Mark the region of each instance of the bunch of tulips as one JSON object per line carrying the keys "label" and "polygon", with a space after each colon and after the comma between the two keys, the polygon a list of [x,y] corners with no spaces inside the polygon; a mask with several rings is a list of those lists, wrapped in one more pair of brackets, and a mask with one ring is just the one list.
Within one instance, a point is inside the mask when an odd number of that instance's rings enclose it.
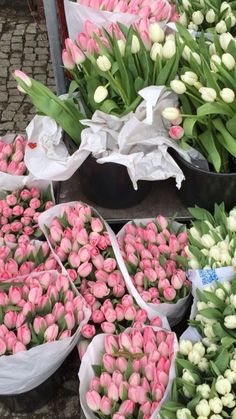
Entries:
{"label": "bunch of tulips", "polygon": [[0,137],[0,171],[13,175],[27,175],[27,170],[26,166],[24,162],[24,158],[26,143],[26,139],[21,135],[17,135],[12,143],[7,143],[2,139]]}

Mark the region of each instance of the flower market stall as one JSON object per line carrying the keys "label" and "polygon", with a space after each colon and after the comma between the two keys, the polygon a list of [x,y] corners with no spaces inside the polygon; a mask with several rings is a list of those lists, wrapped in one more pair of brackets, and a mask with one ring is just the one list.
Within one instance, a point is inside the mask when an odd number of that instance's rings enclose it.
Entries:
{"label": "flower market stall", "polygon": [[[65,39],[61,56],[66,76],[67,94],[58,96],[40,82],[16,68],[13,74],[18,90],[32,101],[38,112],[21,135],[6,135],[0,139],[0,398],[4,403],[37,393],[60,371],[61,366],[71,352],[75,354],[72,370],[78,373],[78,399],[85,418],[116,419],[205,419],[236,418],[236,139],[235,135],[236,49],[236,2],[230,1],[105,0],[65,1],[64,6],[69,38]],[[31,405],[28,410],[32,412],[36,407]]]}

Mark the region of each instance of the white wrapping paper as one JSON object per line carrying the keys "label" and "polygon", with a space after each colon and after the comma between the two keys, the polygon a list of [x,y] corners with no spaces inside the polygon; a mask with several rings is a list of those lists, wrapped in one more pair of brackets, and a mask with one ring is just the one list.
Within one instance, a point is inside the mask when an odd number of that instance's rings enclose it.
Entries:
{"label": "white wrapping paper", "polygon": [[[68,0],[64,0],[64,4],[67,26],[70,39],[76,40],[78,35],[83,29],[84,23],[88,20],[92,22],[95,26],[102,27],[100,26],[107,27],[111,23],[117,23],[117,22],[125,24],[128,27],[138,19],[141,17],[140,16],[127,13],[117,12],[112,12],[95,9],[79,4],[79,2],[75,3]],[[169,9],[169,15],[167,20],[169,20],[171,13],[171,6]],[[167,0],[165,4],[168,4]]]}
{"label": "white wrapping paper", "polygon": [[[102,356],[104,352],[104,346],[105,338],[106,334],[101,334],[94,337],[92,341],[89,345],[85,354],[82,359],[79,374],[80,385],[79,389],[80,397],[80,403],[82,407],[86,419],[96,419],[96,417],[93,413],[88,407],[86,401],[86,393],[89,389],[89,385],[91,381],[94,376],[92,365],[96,364],[100,364],[102,360]],[[161,406],[167,399],[171,389],[172,382],[175,377],[175,367],[174,367],[176,355],[178,350],[178,343],[175,333],[173,353],[169,374],[169,381],[164,394],[163,398],[155,412],[152,415],[150,419],[156,419],[159,410]],[[161,330],[160,328],[154,327],[152,328],[156,331]]]}
{"label": "white wrapping paper", "polygon": [[[0,171],[0,190],[4,189],[7,190],[11,190],[23,187],[29,182],[31,182],[34,178],[32,174],[30,173],[27,175],[23,175],[21,176],[17,175],[13,175],[3,172]],[[11,144],[14,140],[16,138],[16,134],[6,134],[5,136],[1,136],[1,141],[5,142],[7,144]]]}
{"label": "white wrapping paper", "polygon": [[[12,355],[6,355],[0,356],[0,395],[11,395],[20,394],[29,391],[38,386],[50,377],[60,366],[75,346],[78,341],[82,327],[88,322],[91,313],[89,308],[84,307],[84,319],[80,324],[77,330],[72,337],[60,341],[48,342],[25,351]],[[37,277],[43,273],[43,272],[31,274],[29,275]],[[50,271],[54,273],[55,281],[59,273],[55,271]],[[71,284],[75,292],[79,294],[75,287]]]}
{"label": "white wrapping paper", "polygon": [[205,287],[212,285],[214,286],[214,282],[217,281],[223,282],[227,281],[231,281],[235,275],[235,267],[221,267],[223,268],[209,269],[189,270],[188,275],[189,273],[189,278],[192,283],[192,293],[194,298],[192,306],[190,315],[190,319],[194,319],[197,313],[197,303],[198,299],[196,293],[196,289],[204,290]]}
{"label": "white wrapping paper", "polygon": [[164,86],[149,86],[138,93],[145,99],[138,107],[134,113],[130,113],[121,118],[98,111],[95,112],[91,120],[82,120],[81,123],[87,126],[81,133],[81,144],[78,150],[70,156],[60,137],[61,133],[56,123],[48,117],[36,116],[30,123],[27,128],[28,141],[36,143],[34,148],[26,147],[25,160],[28,169],[38,178],[54,180],[67,180],[81,165],[91,152],[100,164],[111,162],[126,166],[134,188],[137,189],[137,180],[144,180],[154,181],[175,177],[179,189],[184,176],[181,170],[168,152],[168,147],[175,149],[180,155],[188,161],[199,157],[199,153],[190,148],[187,152],[181,149],[177,142],[168,137],[168,130],[170,125],[167,121],[163,122],[161,114],[163,109],[170,106],[177,106],[178,100],[176,93],[166,91]]}
{"label": "white wrapping paper", "polygon": [[[102,220],[109,235],[111,242],[112,247],[120,270],[121,270],[123,276],[128,290],[130,294],[134,297],[139,307],[143,308],[147,311],[149,319],[153,318],[153,317],[158,315],[161,319],[163,328],[169,329],[169,324],[165,313],[161,311],[157,311],[153,304],[146,304],[137,292],[135,288],[133,287],[136,292],[133,293],[129,283],[132,282],[130,278],[122,257],[116,237],[114,233],[106,222],[95,209],[91,207],[93,213]],[[55,253],[50,241],[45,225],[49,227],[51,224],[54,217],[63,215],[62,210],[65,205],[72,207],[76,204],[76,201],[57,205],[55,207],[51,208],[40,215],[38,220],[40,229],[41,229],[46,237],[50,247],[55,257],[55,258],[62,268],[62,272],[66,272],[66,271],[59,258]],[[177,310],[181,310],[179,305]],[[185,299],[185,304],[188,297]]]}
{"label": "white wrapping paper", "polygon": [[[120,264],[120,268],[125,280],[128,289],[130,293],[136,300],[139,306],[147,310],[154,310],[157,314],[159,313],[167,317],[169,323],[171,327],[175,325],[180,322],[183,317],[188,306],[191,294],[183,298],[178,300],[178,302],[173,304],[169,303],[162,303],[158,304],[148,303],[143,300],[132,281],[120,252],[119,253],[119,258],[121,258]],[[129,222],[118,232],[117,237],[118,239],[124,236],[126,226],[132,223],[145,225],[154,220],[152,219],[135,219]],[[177,230],[180,224],[174,221],[173,227]]]}

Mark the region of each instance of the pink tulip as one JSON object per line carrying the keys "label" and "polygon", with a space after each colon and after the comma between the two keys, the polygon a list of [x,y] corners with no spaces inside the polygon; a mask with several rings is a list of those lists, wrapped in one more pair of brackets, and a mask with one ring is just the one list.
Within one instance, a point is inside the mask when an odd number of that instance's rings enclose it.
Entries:
{"label": "pink tulip", "polygon": [[106,389],[107,389],[110,384],[112,381],[111,375],[109,373],[105,372],[103,372],[100,376],[100,385]]}
{"label": "pink tulip", "polygon": [[35,263],[33,262],[25,262],[20,266],[19,270],[19,274],[22,275],[29,275],[27,274],[31,273],[35,266]]}
{"label": "pink tulip", "polygon": [[172,139],[176,140],[180,140],[184,135],[184,128],[178,125],[174,126],[170,126],[172,127],[169,129],[169,135]]}
{"label": "pink tulip", "polygon": [[119,396],[120,394],[120,389],[119,387],[122,382],[123,378],[123,376],[120,371],[114,371],[112,375],[112,382],[116,383],[115,384],[119,389]]}
{"label": "pink tulip", "polygon": [[59,329],[58,325],[56,324],[52,324],[46,329],[44,333],[44,337],[45,341],[50,342],[55,341],[58,335]]}
{"label": "pink tulip", "polygon": [[84,245],[86,245],[88,242],[88,234],[85,228],[81,229],[78,233],[76,238],[79,244]]}
{"label": "pink tulip", "polygon": [[118,401],[119,399],[119,391],[117,386],[112,382],[108,385],[108,389],[107,394],[110,400],[111,399],[113,401]]}
{"label": "pink tulip", "polygon": [[105,350],[107,354],[114,355],[117,351],[118,353],[119,348],[117,340],[117,338],[112,335],[107,335],[109,336],[105,336]]}
{"label": "pink tulip", "polygon": [[120,321],[124,320],[125,316],[124,313],[124,309],[122,305],[123,304],[117,304],[116,308],[115,306],[116,317],[119,322],[122,322]]}
{"label": "pink tulip", "polygon": [[64,318],[66,325],[67,329],[72,330],[75,326],[75,318],[73,312],[70,311],[65,314]]}
{"label": "pink tulip", "polygon": [[80,359],[82,359],[82,358],[84,355],[86,351],[89,344],[90,343],[86,340],[80,340],[77,346],[79,354]]}
{"label": "pink tulip", "polygon": [[88,325],[83,326],[82,330],[81,331],[82,336],[88,339],[90,339],[96,334],[96,330],[94,326],[92,325],[86,324]]}
{"label": "pink tulip", "polygon": [[21,293],[20,289],[17,287],[11,286],[9,289],[9,299],[12,304],[17,305],[21,299],[22,296]]}
{"label": "pink tulip", "polygon": [[107,282],[107,280],[109,276],[109,274],[101,269],[100,269],[96,271],[95,272],[95,277],[97,281],[103,282]]}
{"label": "pink tulip", "polygon": [[17,340],[15,333],[12,331],[5,333],[4,340],[6,344],[7,350],[8,351],[12,351],[14,343],[15,344]]}
{"label": "pink tulip", "polygon": [[[97,298],[103,298],[108,295],[110,291],[109,290],[105,283],[99,281],[94,283],[92,290],[93,295]],[[105,316],[106,318],[106,315]]]}
{"label": "pink tulip", "polygon": [[131,295],[126,294],[126,295],[123,296],[121,302],[124,307],[127,307],[134,304],[134,303],[133,299]]}
{"label": "pink tulip", "polygon": [[101,324],[101,328],[104,333],[115,333],[116,329],[116,326],[112,323],[108,322],[104,322]]}
{"label": "pink tulip", "polygon": [[122,402],[119,408],[119,413],[120,413],[126,417],[126,416],[131,415],[133,414],[135,406],[135,403],[129,399]]}
{"label": "pink tulip", "polygon": [[92,231],[98,233],[102,232],[102,231],[104,227],[102,221],[98,218],[92,217],[91,222],[91,227]]}
{"label": "pink tulip", "polygon": [[39,316],[38,316],[36,317],[35,318],[33,323],[33,327],[36,334],[43,334],[45,331],[47,327],[47,324],[44,318]]}
{"label": "pink tulip", "polygon": [[119,413],[115,413],[112,417],[112,419],[125,419],[125,416]]}
{"label": "pink tulip", "polygon": [[132,347],[132,341],[129,335],[125,332],[119,334],[118,339],[119,345],[121,349],[124,349],[129,351]]}
{"label": "pink tulip", "polygon": [[127,367],[128,364],[126,359],[123,357],[118,357],[116,360],[116,369],[117,369],[122,373],[124,373],[126,371]]}
{"label": "pink tulip", "polygon": [[168,287],[163,290],[163,294],[164,298],[168,301],[173,301],[175,299],[176,295],[176,290],[172,287]]}
{"label": "pink tulip", "polygon": [[116,368],[116,362],[114,358],[110,355],[105,353],[103,356],[103,364],[106,371],[110,373],[113,373]]}
{"label": "pink tulip", "polygon": [[22,81],[29,87],[31,87],[32,83],[30,78],[23,72],[22,71],[17,69],[17,70],[14,71],[14,76],[18,78]]}
{"label": "pink tulip", "polygon": [[105,319],[103,312],[101,310],[97,309],[98,310],[93,311],[92,316],[91,315],[92,320],[94,323],[98,323],[98,324],[103,322]]}
{"label": "pink tulip", "polygon": [[92,264],[88,262],[85,262],[83,263],[79,266],[78,271],[77,270],[79,276],[84,277],[86,277],[90,275],[92,271]]}
{"label": "pink tulip", "polygon": [[140,374],[135,372],[130,375],[132,376],[130,376],[128,381],[130,386],[135,387],[139,386],[140,384]]}
{"label": "pink tulip", "polygon": [[150,321],[150,325],[153,326],[162,327],[162,321],[160,317],[158,316],[153,317]]}
{"label": "pink tulip", "polygon": [[160,226],[162,230],[167,228],[168,226],[168,220],[164,217],[161,215],[160,215],[156,217],[157,222],[159,226]]}
{"label": "pink tulip", "polygon": [[90,390],[94,390],[98,392],[99,393],[101,391],[100,380],[98,377],[93,377],[93,379],[91,381],[90,386]]}
{"label": "pink tulip", "polygon": [[26,325],[21,325],[17,330],[17,339],[25,345],[25,346],[29,344],[31,340],[31,333],[29,327]]}
{"label": "pink tulip", "polygon": [[113,308],[109,308],[104,311],[104,315],[107,322],[113,323],[117,319],[116,312]]}
{"label": "pink tulip", "polygon": [[38,304],[43,293],[42,288],[39,286],[31,288],[31,289],[29,293],[28,298],[29,302],[33,303],[34,304]]}
{"label": "pink tulip", "polygon": [[131,321],[133,321],[136,317],[136,312],[137,314],[135,307],[133,306],[128,306],[130,307],[126,307],[125,310],[124,316],[126,320]]}
{"label": "pink tulip", "polygon": [[25,351],[27,350],[25,345],[20,341],[16,341],[13,346],[12,350],[13,354],[15,354],[19,352]]}
{"label": "pink tulip", "polygon": [[8,295],[4,292],[1,292],[0,290],[0,306],[3,307],[8,305],[9,301]]}
{"label": "pink tulip", "polygon": [[9,329],[14,329],[16,326],[17,317],[17,313],[13,311],[9,311],[5,313],[4,318],[4,322],[5,326]]}
{"label": "pink tulip", "polygon": [[140,410],[144,415],[149,415],[150,413],[151,407],[151,403],[150,401],[146,401],[141,405]]}
{"label": "pink tulip", "polygon": [[86,401],[88,406],[92,411],[96,411],[100,410],[101,401],[101,397],[98,392],[97,392],[94,390],[89,390],[86,394]]}
{"label": "pink tulip", "polygon": [[79,259],[80,257],[81,262],[88,262],[90,260],[91,256],[90,251],[85,247],[87,246],[83,246],[83,247],[79,249],[78,253]]}
{"label": "pink tulip", "polygon": [[5,343],[4,339],[0,337],[0,355],[4,355],[7,349],[6,343]]}
{"label": "pink tulip", "polygon": [[110,397],[104,396],[103,396],[101,400],[100,409],[102,413],[106,415],[110,415],[111,413],[112,405],[112,401],[108,398]]}
{"label": "pink tulip", "polygon": [[65,49],[63,49],[62,56],[62,60],[64,65],[66,69],[71,70],[73,70],[75,67],[75,63],[70,53]]}

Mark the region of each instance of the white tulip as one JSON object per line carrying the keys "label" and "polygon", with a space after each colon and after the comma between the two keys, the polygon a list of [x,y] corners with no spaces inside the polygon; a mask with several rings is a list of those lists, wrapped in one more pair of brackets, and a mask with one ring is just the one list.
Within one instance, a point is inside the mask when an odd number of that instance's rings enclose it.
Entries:
{"label": "white tulip", "polygon": [[118,46],[121,56],[123,57],[125,54],[126,42],[124,40],[120,39],[118,40],[117,41]]}
{"label": "white tulip", "polygon": [[[217,96],[217,95],[216,91],[213,88],[203,87],[199,89],[199,91],[201,94],[202,99],[206,102],[214,102]],[[214,244],[213,242],[212,246]]]}
{"label": "white tulip", "polygon": [[236,257],[235,257],[234,258],[233,257],[231,262],[232,266],[234,266],[235,268],[236,264]]}
{"label": "white tulip", "polygon": [[232,371],[236,372],[236,360],[234,359],[230,361],[230,367]]}
{"label": "white tulip", "polygon": [[236,382],[236,374],[235,372],[230,370],[231,369],[227,369],[224,373],[224,377],[232,384],[235,384]]}
{"label": "white tulip", "polygon": [[168,40],[176,41],[174,40],[176,39],[174,34],[172,33],[171,33],[165,36],[165,38],[166,42]]}
{"label": "white tulip", "polygon": [[229,329],[236,329],[236,315],[229,315],[224,318],[224,326]]}
{"label": "white tulip", "polygon": [[201,65],[201,58],[199,54],[195,52],[193,52],[192,55],[195,60],[197,63],[197,64]]}
{"label": "white tulip", "polygon": [[229,250],[225,250],[221,252],[221,262],[228,265],[231,265],[231,257],[228,251]]}
{"label": "white tulip", "polygon": [[161,58],[162,58],[162,48],[163,50],[162,44],[161,44],[157,42],[154,42],[152,46],[150,52],[150,56],[153,61],[156,61],[157,55]]}
{"label": "white tulip", "polygon": [[230,300],[230,304],[234,306],[235,309],[236,307],[236,295],[235,294],[231,294],[229,298]]}
{"label": "white tulip", "polygon": [[199,232],[195,227],[191,227],[189,230],[190,233],[192,237],[196,240],[200,240],[201,237]]}
{"label": "white tulip", "polygon": [[195,410],[198,416],[204,416],[208,417],[210,413],[210,408],[207,400],[204,399],[202,400],[196,405]]}
{"label": "white tulip", "polygon": [[215,261],[219,261],[220,259],[220,251],[218,247],[217,246],[213,246],[213,248],[212,246],[209,252],[209,257],[214,259]]}
{"label": "white tulip", "polygon": [[182,57],[187,61],[188,61],[190,60],[191,50],[186,44],[185,46],[182,53]]}
{"label": "white tulip", "polygon": [[187,71],[181,76],[181,80],[185,83],[191,86],[195,84],[198,80],[198,78],[197,74],[191,71]]}
{"label": "white tulip", "polygon": [[221,399],[217,397],[213,397],[215,398],[211,399],[208,401],[210,408],[212,412],[218,414],[219,412],[220,414],[223,408],[223,405]]}
{"label": "white tulip", "polygon": [[223,286],[225,290],[229,293],[231,290],[231,283],[228,281],[226,281],[222,283]]}
{"label": "white tulip", "polygon": [[183,390],[182,388],[185,397],[189,399],[193,398],[192,397],[191,394],[185,386],[183,386]]}
{"label": "white tulip", "polygon": [[205,354],[205,348],[202,343],[203,342],[198,342],[193,345],[193,350],[198,352],[201,356],[202,358]]}
{"label": "white tulip", "polygon": [[201,359],[198,364],[198,368],[203,372],[208,370],[209,366],[209,361],[208,363],[207,357],[206,359],[205,357]]}
{"label": "white tulip", "polygon": [[138,37],[135,35],[132,36],[131,49],[131,53],[134,54],[138,53],[140,50],[140,43]]}
{"label": "white tulip", "polygon": [[210,419],[223,419],[223,416],[216,414],[212,414],[214,415],[211,415]]}
{"label": "white tulip", "polygon": [[212,42],[209,46],[209,53],[211,57],[213,55],[216,54],[216,48],[214,44]]}
{"label": "white tulip", "polygon": [[217,297],[223,301],[225,300],[225,293],[223,289],[219,288],[217,290],[216,288],[215,294]]}
{"label": "white tulip", "polygon": [[215,29],[217,33],[221,34],[227,32],[227,28],[226,23],[222,20],[216,24]]}
{"label": "white tulip", "polygon": [[101,56],[99,56],[96,61],[97,62],[97,66],[98,66],[100,70],[105,72],[110,70],[112,65],[110,61],[107,56],[103,55]]}
{"label": "white tulip", "polygon": [[172,121],[176,119],[180,116],[180,112],[178,108],[172,107],[169,107],[165,108],[162,112],[162,116],[166,119],[170,121]]}
{"label": "white tulip", "polygon": [[191,350],[188,355],[188,360],[192,363],[196,365],[198,365],[202,357],[201,356],[199,353],[199,352],[192,350]]}
{"label": "white tulip", "polygon": [[192,4],[188,1],[190,0],[182,0],[183,8],[186,10],[188,10],[191,5]]}
{"label": "white tulip", "polygon": [[[204,234],[201,239],[201,241],[202,245],[208,248],[211,248],[215,243],[215,242],[211,235],[209,234]],[[204,89],[209,89],[207,88],[201,88]],[[201,94],[201,90],[200,88],[200,92]],[[213,88],[212,90],[214,90]],[[208,91],[207,92],[208,94]]]}
{"label": "white tulip", "polygon": [[204,256],[208,256],[209,254],[209,250],[207,249],[201,249],[201,251]]}
{"label": "white tulip", "polygon": [[191,412],[190,410],[186,408],[181,408],[183,409],[178,409],[176,412],[176,418],[179,419],[187,419],[191,416]]}
{"label": "white tulip", "polygon": [[226,394],[225,396],[221,397],[221,399],[223,406],[230,408],[230,409],[234,407],[236,403],[235,400],[235,395],[231,393]]}
{"label": "white tulip", "polygon": [[202,83],[200,83],[199,81],[194,83],[194,87],[198,90],[203,87]]}
{"label": "white tulip", "polygon": [[228,53],[226,53],[222,55],[222,61],[225,66],[228,70],[230,70],[234,69],[235,65],[235,61],[234,57],[230,54]]}
{"label": "white tulip", "polygon": [[218,70],[217,66],[215,64],[221,65],[221,59],[218,55],[214,54],[211,57],[210,63],[211,69],[215,72],[219,71]]}
{"label": "white tulip", "polygon": [[215,388],[218,394],[223,395],[223,396],[229,393],[230,393],[231,389],[231,383],[226,379],[222,376],[219,376],[216,381]]}
{"label": "white tulip", "polygon": [[197,303],[197,307],[198,311],[202,310],[203,309],[208,308],[208,307],[207,303],[199,301]]}
{"label": "white tulip", "polygon": [[207,384],[202,384],[197,386],[196,391],[199,392],[204,399],[208,399],[210,394],[211,390],[210,386]]}
{"label": "white tulip", "polygon": [[96,103],[100,103],[105,100],[105,99],[108,95],[108,91],[106,87],[104,86],[98,86],[94,93],[94,100]]}
{"label": "white tulip", "polygon": [[192,342],[188,340],[182,339],[181,339],[179,343],[179,352],[184,355],[188,355],[189,353],[192,349]]}
{"label": "white tulip", "polygon": [[178,80],[173,80],[170,82],[170,86],[173,91],[178,94],[182,94],[186,92],[186,87],[184,83],[182,81]]}
{"label": "white tulip", "polygon": [[190,21],[188,25],[188,28],[189,30],[198,31],[198,24],[197,26],[194,22]]}
{"label": "white tulip", "polygon": [[163,42],[165,37],[165,34],[163,30],[158,23],[153,23],[149,25],[149,36],[152,42]]}
{"label": "white tulip", "polygon": [[236,419],[236,407],[231,413],[231,419]]}
{"label": "white tulip", "polygon": [[236,218],[236,207],[235,207],[230,211],[229,215],[235,218]]}
{"label": "white tulip", "polygon": [[190,268],[193,269],[199,269],[200,267],[200,266],[197,260],[191,259],[193,260],[188,261],[190,262],[188,263]]}
{"label": "white tulip", "polygon": [[201,25],[202,24],[204,20],[204,16],[201,11],[197,11],[192,14],[192,19],[193,23],[197,25]]}
{"label": "white tulip", "polygon": [[215,353],[216,352],[218,348],[216,344],[212,343],[207,349],[207,354]]}
{"label": "white tulip", "polygon": [[231,42],[232,39],[233,41],[233,36],[228,32],[226,33],[224,33],[219,36],[219,39],[221,47],[224,51],[226,51],[228,47],[230,42]]}
{"label": "white tulip", "polygon": [[231,8],[229,4],[225,1],[221,4],[220,11],[221,13],[228,9],[229,11],[230,12],[231,12]]}
{"label": "white tulip", "polygon": [[227,219],[227,226],[230,231],[235,232],[236,230],[236,219],[234,215],[231,214],[234,214],[231,210],[229,216]]}
{"label": "white tulip", "polygon": [[234,25],[235,27],[236,22],[236,18],[233,13],[230,13],[227,17],[227,22],[229,18],[231,22],[231,29]]}
{"label": "white tulip", "polygon": [[215,337],[215,334],[214,333],[211,325],[207,325],[204,329],[204,334],[206,337],[210,339]]}
{"label": "white tulip", "polygon": [[176,45],[175,41],[171,40],[168,40],[164,43],[162,52],[163,56],[163,58],[168,59],[172,58],[176,53]]}
{"label": "white tulip", "polygon": [[179,19],[179,23],[180,23],[185,27],[187,27],[188,21],[187,17],[185,12],[181,14]]}
{"label": "white tulip", "polygon": [[182,375],[182,379],[183,379],[193,384],[195,384],[195,380],[193,376],[192,375],[189,370],[185,369],[184,368]]}
{"label": "white tulip", "polygon": [[[220,91],[220,95],[222,99],[225,103],[233,103],[235,99],[235,94],[233,90],[229,88],[225,88]],[[228,224],[228,228],[230,229],[230,231],[236,231],[236,219],[232,218],[234,217],[229,217],[227,221],[231,226],[234,229],[232,230]],[[230,222],[229,220],[230,218]]]}
{"label": "white tulip", "polygon": [[215,21],[216,15],[214,10],[212,9],[211,9],[207,11],[205,18],[207,23],[214,23]]}

